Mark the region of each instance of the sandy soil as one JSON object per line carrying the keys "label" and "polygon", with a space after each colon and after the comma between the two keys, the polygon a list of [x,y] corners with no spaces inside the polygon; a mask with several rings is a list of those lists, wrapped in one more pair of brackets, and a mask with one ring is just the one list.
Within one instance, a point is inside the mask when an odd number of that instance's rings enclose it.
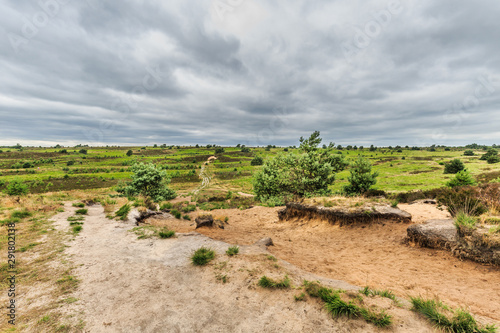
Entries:
{"label": "sandy soil", "polygon": [[[500,320],[500,269],[466,261],[461,261],[445,251],[406,246],[403,242],[408,224],[389,223],[339,228],[322,221],[309,221],[301,220],[281,222],[277,219],[277,208],[254,207],[248,210],[229,210],[211,211],[213,215],[225,215],[229,217],[229,224],[224,230],[216,228],[201,228],[197,231],[212,238],[230,243],[241,244],[250,244],[263,237],[271,237],[275,245],[268,250],[278,257],[308,272],[329,278],[343,280],[355,285],[384,289],[391,289],[401,297],[415,296],[436,297],[451,305],[464,307],[477,315]],[[420,223],[428,219],[447,218],[448,213],[428,204],[399,205],[412,214],[415,222]],[[194,225],[187,221],[154,221],[154,223],[166,224],[177,230],[185,232],[194,230]]]}
{"label": "sandy soil", "polygon": [[[318,278],[327,285],[348,290],[356,288],[344,282],[323,279],[302,271],[285,262],[278,261],[279,265],[269,260],[264,249],[253,246],[242,246],[240,255],[229,259],[224,253],[229,244],[194,233],[182,235],[172,239],[138,239],[130,230],[135,226],[131,221],[121,222],[105,219],[102,206],[91,206],[80,234],[71,242],[66,250],[77,267],[74,273],[81,282],[74,296],[80,300],[66,307],[67,314],[78,313],[86,319],[85,332],[384,332],[360,320],[332,319],[314,299],[307,302],[293,302],[293,296],[297,291],[268,291],[256,286],[256,282],[264,273],[274,278],[289,273],[295,285],[299,285],[304,278],[311,280]],[[265,227],[269,224],[280,230],[290,226],[273,224],[276,209],[257,208],[242,212],[238,224],[233,210],[231,228],[249,226],[252,219],[263,232],[257,231],[242,242],[249,244],[271,231]],[[431,326],[415,314],[405,309],[395,306],[388,299],[381,299],[378,305],[388,310],[395,316],[395,324],[391,332],[433,332]],[[192,266],[189,262],[190,253],[203,245],[215,249],[218,254],[214,264],[201,268]],[[68,230],[67,212],[54,216],[54,225],[60,230]],[[285,255],[286,251],[282,250],[285,240],[276,237],[277,244],[275,252]],[[230,280],[225,284],[218,282],[217,275],[226,274]],[[234,238],[238,235],[228,230],[220,233],[230,235]],[[69,211],[75,210],[68,204],[65,208]]]}

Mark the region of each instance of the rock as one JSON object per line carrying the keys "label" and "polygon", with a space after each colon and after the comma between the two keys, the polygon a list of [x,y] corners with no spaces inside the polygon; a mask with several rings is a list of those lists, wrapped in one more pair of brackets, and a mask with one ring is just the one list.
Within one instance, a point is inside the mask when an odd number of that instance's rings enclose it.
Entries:
{"label": "rock", "polygon": [[423,224],[416,224],[412,225],[407,228],[407,236],[409,241],[415,242],[422,246],[433,248],[450,248],[458,239],[458,234],[453,219],[445,219],[441,220],[431,220],[427,221]]}
{"label": "rock", "polygon": [[206,215],[208,216],[200,216],[195,219],[196,225],[196,229],[202,227],[212,227],[214,222],[213,217],[210,215]]}
{"label": "rock", "polygon": [[266,248],[269,246],[273,246],[274,245],[272,239],[268,237],[266,238],[264,238],[254,243],[254,245],[261,247]]}

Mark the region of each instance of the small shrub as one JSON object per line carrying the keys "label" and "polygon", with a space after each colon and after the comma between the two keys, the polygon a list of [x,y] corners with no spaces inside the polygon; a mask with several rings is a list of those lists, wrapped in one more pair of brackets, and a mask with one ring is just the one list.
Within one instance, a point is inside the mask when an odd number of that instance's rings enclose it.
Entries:
{"label": "small shrub", "polygon": [[458,159],[455,159],[448,163],[445,163],[445,167],[444,172],[446,174],[455,174],[465,169],[465,164],[464,166],[463,162]]}
{"label": "small shrub", "polygon": [[160,211],[161,210],[171,209],[172,208],[172,204],[169,202],[165,202],[167,203],[163,203],[160,207]]}
{"label": "small shrub", "polygon": [[490,157],[494,156],[498,156],[498,151],[496,149],[492,148],[489,148],[486,153],[481,156],[480,160],[485,160],[487,161]]}
{"label": "small shrub", "polygon": [[189,220],[190,222],[191,219],[189,215],[185,215],[181,217],[185,220]]}
{"label": "small shrub", "polygon": [[231,248],[230,246],[226,252],[227,255],[229,256],[233,256],[238,254],[239,252],[239,247],[237,246],[232,246]]}
{"label": "small shrub", "polygon": [[500,161],[500,157],[497,155],[492,155],[487,158],[487,162],[488,164],[492,164],[499,163]]}
{"label": "small shrub", "polygon": [[5,193],[11,196],[21,196],[29,193],[28,186],[21,181],[16,179],[10,181],[5,191]]}
{"label": "small shrub", "polygon": [[209,262],[215,258],[215,252],[208,248],[202,247],[200,248],[194,252],[191,258],[193,265],[200,266],[206,265]]}
{"label": "small shrub", "polygon": [[175,235],[175,231],[169,230],[162,230],[161,232],[160,230],[158,234],[161,239],[165,239],[174,237]]}
{"label": "small shrub", "polygon": [[73,203],[72,206],[75,207],[81,208],[85,207],[85,204],[83,203]]}
{"label": "small shrub", "polygon": [[464,152],[464,156],[474,156],[474,151],[472,150],[465,150]]}
{"label": "small shrub", "polygon": [[446,183],[447,186],[452,187],[474,185],[476,184],[476,182],[470,173],[465,169],[456,173],[455,177]]}
{"label": "small shrub", "polygon": [[88,213],[88,209],[79,209],[74,212],[77,214],[82,215],[86,215]]}
{"label": "small shrub", "polygon": [[305,293],[301,293],[300,295],[294,295],[294,300],[297,301],[305,301],[305,295],[306,297]]}
{"label": "small shrub", "polygon": [[220,154],[224,153],[224,148],[220,147],[218,147],[217,149],[216,147],[215,154]]}
{"label": "small shrub", "polygon": [[170,213],[175,217],[175,218],[180,219],[182,215],[181,212],[180,212],[176,209],[172,209]]}
{"label": "small shrub", "polygon": [[259,280],[258,285],[264,288],[275,289],[285,289],[290,287],[290,282],[291,282],[287,275],[285,278],[280,281],[276,281],[266,276],[264,276]]}
{"label": "small shrub", "polygon": [[347,195],[351,195],[362,194],[368,191],[370,187],[376,184],[376,178],[378,175],[377,171],[372,173],[372,166],[370,162],[366,159],[359,157],[357,161],[351,166],[350,175],[348,178],[349,184],[343,187],[343,189]]}
{"label": "small shrub", "polygon": [[460,234],[469,234],[474,230],[476,229],[477,221],[478,223],[478,218],[469,215],[463,212],[460,212],[456,215],[454,223]]}

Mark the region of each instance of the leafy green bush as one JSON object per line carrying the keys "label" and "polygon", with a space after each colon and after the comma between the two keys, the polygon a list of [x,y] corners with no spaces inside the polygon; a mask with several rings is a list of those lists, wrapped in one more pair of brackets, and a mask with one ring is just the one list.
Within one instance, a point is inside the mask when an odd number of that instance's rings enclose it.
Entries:
{"label": "leafy green bush", "polygon": [[474,156],[474,151],[472,150],[465,150],[464,152],[464,156]]}
{"label": "leafy green bush", "polygon": [[29,193],[28,186],[21,181],[22,180],[14,179],[8,183],[5,193],[11,196],[21,196]]}
{"label": "leafy green bush", "polygon": [[81,154],[87,154],[88,151],[85,149],[80,149],[79,152]]}
{"label": "leafy green bush", "polygon": [[251,151],[250,148],[246,147],[242,147],[241,150],[241,152],[245,153],[249,153]]}
{"label": "leafy green bush", "polygon": [[67,166],[71,166],[74,165],[75,161],[71,160],[66,163]]}
{"label": "leafy green bush", "polygon": [[318,149],[318,145],[322,142],[317,130],[307,139],[300,138],[302,154],[289,154],[280,153],[275,158],[267,160],[259,171],[255,174],[253,182],[256,199],[265,202],[271,200],[276,204],[281,204],[293,197],[300,197],[318,195],[326,195],[330,193],[329,186],[334,183],[336,173],[344,169],[347,163],[344,161],[343,157],[332,153],[333,147],[333,143],[326,149]]}
{"label": "leafy green bush", "polygon": [[182,215],[181,212],[180,213],[177,209],[173,209],[172,208],[171,213],[175,218],[180,219]]}
{"label": "leafy green bush", "polygon": [[455,174],[465,169],[465,164],[464,166],[463,162],[458,159],[455,159],[450,162],[445,164],[444,174]]}
{"label": "leafy green bush", "polygon": [[130,156],[129,157],[133,155],[133,151],[132,150],[128,150],[126,154],[126,156]]}
{"label": "leafy green bush", "polygon": [[370,162],[366,159],[360,156],[352,165],[350,171],[350,175],[348,178],[349,184],[343,187],[343,191],[348,195],[353,195],[362,194],[368,191],[370,187],[376,184],[376,177],[378,176],[378,172],[372,172],[372,166]]}
{"label": "leafy green bush", "polygon": [[220,147],[216,148],[215,153],[216,154],[220,154],[224,153],[225,150],[223,149],[225,148]]}
{"label": "leafy green bush", "polygon": [[209,262],[215,258],[215,252],[209,248],[201,247],[194,252],[191,258],[193,265],[200,266],[206,265]]}
{"label": "leafy green bush", "polygon": [[459,187],[455,187],[440,191],[436,198],[439,204],[446,206],[451,215],[454,216],[461,212],[474,216],[478,216],[484,213],[488,210],[486,206],[481,199],[480,194],[480,189],[470,186],[463,186]]}
{"label": "leafy green bush", "polygon": [[256,157],[252,159],[251,164],[252,166],[256,166],[263,165],[264,163],[264,161],[262,157],[260,156],[256,156]]}
{"label": "leafy green bush", "polygon": [[456,173],[455,177],[450,180],[450,181],[445,184],[450,187],[454,187],[461,186],[474,185],[477,183],[476,182],[470,173],[465,169]]}
{"label": "leafy green bush", "polygon": [[167,184],[171,181],[166,171],[162,170],[151,163],[135,163],[130,169],[133,173],[131,177],[133,179],[126,184],[126,186],[115,189],[120,193],[122,193],[128,196],[133,196],[140,195],[144,196],[147,200],[151,200],[157,202],[174,199],[176,195],[175,191],[167,187]]}
{"label": "leafy green bush", "polygon": [[88,209],[79,209],[74,212],[77,214],[82,215],[86,215],[88,213]]}

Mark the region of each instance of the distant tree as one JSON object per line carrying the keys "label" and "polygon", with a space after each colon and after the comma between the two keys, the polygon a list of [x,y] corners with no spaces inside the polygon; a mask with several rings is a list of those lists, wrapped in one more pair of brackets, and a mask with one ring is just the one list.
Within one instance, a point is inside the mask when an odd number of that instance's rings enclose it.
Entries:
{"label": "distant tree", "polygon": [[236,147],[236,148],[240,148],[241,146],[241,144],[237,144]]}
{"label": "distant tree", "polygon": [[371,145],[369,149],[371,151],[376,151],[377,148],[373,145]]}
{"label": "distant tree", "polygon": [[69,161],[67,161],[66,165],[69,166],[70,166],[74,165],[75,161],[71,160]]}
{"label": "distant tree", "polygon": [[458,159],[455,159],[448,163],[445,163],[445,167],[444,172],[446,174],[455,174],[465,169],[465,166],[462,161]]}
{"label": "distant tree", "polygon": [[158,147],[156,143],[155,145],[154,143],[153,148],[157,148]]}
{"label": "distant tree", "polygon": [[85,149],[80,149],[79,152],[81,154],[87,154],[87,150]]}
{"label": "distant tree", "polygon": [[379,174],[376,172],[372,172],[372,166],[370,162],[366,159],[360,156],[351,166],[350,175],[348,178],[349,184],[343,187],[344,192],[348,195],[357,195],[362,194],[368,191],[370,187],[376,184],[376,178]]}
{"label": "distant tree", "polygon": [[126,155],[130,157],[131,156],[133,155],[133,151],[132,150],[128,150],[126,154]]}
{"label": "distant tree", "polygon": [[464,156],[474,156],[474,151],[472,150],[465,150],[464,152]]}
{"label": "distant tree", "polygon": [[246,147],[242,147],[241,150],[241,152],[245,153],[249,153],[251,151],[250,148]]}
{"label": "distant tree", "polygon": [[223,149],[225,148],[220,147],[216,148],[215,153],[216,154],[220,154],[224,153],[225,150]]}
{"label": "distant tree", "polygon": [[252,158],[251,164],[252,166],[256,166],[263,165],[264,162],[262,157],[260,156],[256,156],[253,160]]}

